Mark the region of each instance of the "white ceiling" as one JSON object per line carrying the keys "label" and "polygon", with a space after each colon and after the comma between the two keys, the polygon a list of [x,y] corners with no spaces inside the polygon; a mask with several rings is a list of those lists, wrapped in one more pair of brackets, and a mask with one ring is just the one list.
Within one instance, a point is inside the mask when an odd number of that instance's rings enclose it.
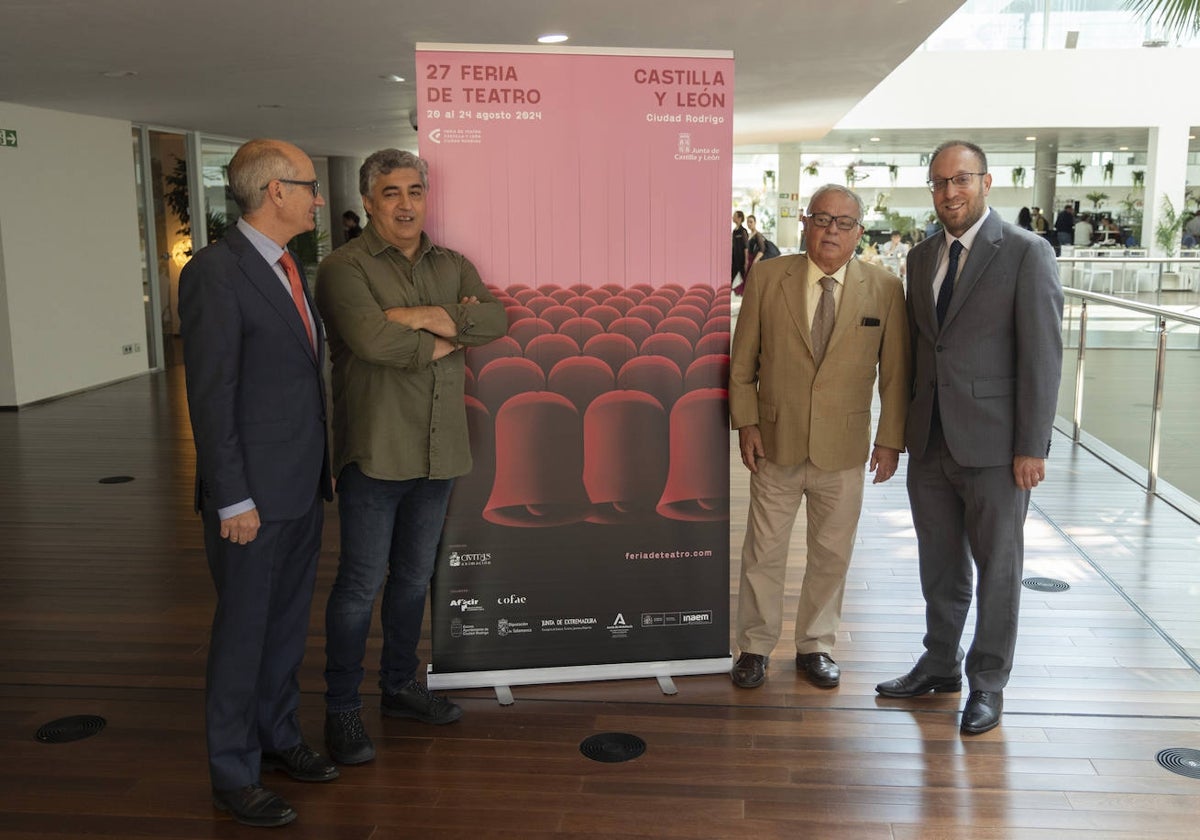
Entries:
{"label": "white ceiling", "polygon": [[[365,0],[0,0],[0,101],[235,137],[272,136],[291,140],[313,154],[361,156],[384,146],[416,144],[407,113],[415,106],[415,42],[529,44],[548,30],[570,33],[569,46],[729,50],[735,54],[735,142],[739,144],[791,142],[821,138],[855,104],[921,44],[963,0],[775,0],[685,0],[429,0],[425,3]],[[407,78],[401,85],[379,78],[390,73]]]}

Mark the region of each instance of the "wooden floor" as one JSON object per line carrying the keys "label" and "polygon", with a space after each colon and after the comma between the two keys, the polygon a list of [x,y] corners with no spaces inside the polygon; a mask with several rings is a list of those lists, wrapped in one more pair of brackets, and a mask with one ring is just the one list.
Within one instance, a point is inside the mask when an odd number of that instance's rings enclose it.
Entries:
{"label": "wooden floor", "polygon": [[[1200,527],[1059,437],[1048,482],[1036,491],[1028,527],[1027,574],[1066,580],[1069,592],[1024,595],[1021,640],[1002,727],[975,739],[959,736],[957,694],[902,701],[876,698],[874,683],[907,671],[920,647],[923,619],[903,476],[868,489],[836,657],[844,669],[841,688],[823,692],[796,678],[789,644],[780,645],[764,688],[738,691],[725,676],[679,678],[677,696],[664,696],[652,680],[517,688],[515,706],[499,707],[488,691],[459,692],[464,720],[443,729],[378,717],[371,695],[365,721],[377,738],[378,758],[327,785],[303,785],[276,774],[265,779],[294,803],[301,818],[278,834],[296,838],[622,838],[1195,838],[1200,810],[1200,781],[1169,773],[1154,762],[1162,748],[1200,749]],[[209,796],[202,729],[202,687],[212,593],[190,497],[192,454],[177,370],[0,416],[0,838],[229,838],[262,836],[214,812]],[[321,744],[321,615],[336,560],[337,527],[332,507],[303,678],[303,722],[313,744]],[[645,756],[624,764],[596,764],[579,754],[580,740],[606,730],[635,733],[649,744]],[[98,737],[59,746],[34,742],[38,725],[71,714],[99,714],[109,723]],[[747,495],[746,472],[734,463],[733,583]],[[804,554],[799,528],[789,589],[792,609]],[[132,483],[99,485],[98,478],[130,474]]]}

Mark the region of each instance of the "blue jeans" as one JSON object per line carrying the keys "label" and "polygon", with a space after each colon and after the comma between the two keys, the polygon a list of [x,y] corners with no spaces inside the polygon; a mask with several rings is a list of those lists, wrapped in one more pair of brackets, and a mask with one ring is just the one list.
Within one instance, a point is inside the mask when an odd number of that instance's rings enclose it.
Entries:
{"label": "blue jeans", "polygon": [[375,598],[383,585],[381,611],[383,646],[380,669],[380,689],[392,694],[415,676],[419,662],[415,650],[420,639],[426,593],[434,569],[440,537],[454,480],[418,478],[401,481],[378,480],[364,475],[354,463],[343,469],[337,483],[341,535],[341,553],[338,569],[326,609],[326,705],[330,713],[361,709],[359,690],[364,674],[363,662]]}

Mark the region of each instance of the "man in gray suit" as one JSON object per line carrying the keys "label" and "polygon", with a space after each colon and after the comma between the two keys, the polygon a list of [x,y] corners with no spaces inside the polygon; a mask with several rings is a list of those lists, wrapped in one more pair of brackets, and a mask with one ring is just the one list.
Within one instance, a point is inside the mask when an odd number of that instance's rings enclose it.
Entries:
{"label": "man in gray suit", "polygon": [[920,578],[926,605],[925,651],[909,674],[878,684],[876,691],[886,697],[911,698],[931,692],[960,690],[964,654],[959,644],[972,597],[972,559],[978,576],[976,633],[964,663],[971,692],[962,714],[961,730],[969,735],[985,732],[999,724],[1015,648],[1023,561],[1023,530],[1031,489],[1044,479],[1062,364],[1061,324],[1063,299],[1052,247],[1042,238],[1002,221],[985,203],[992,182],[984,152],[972,142],[952,141],[940,145],[931,159],[928,182],[944,233],[920,242],[908,255],[908,309],[914,353],[913,397],[907,414],[908,488],[918,541]]}

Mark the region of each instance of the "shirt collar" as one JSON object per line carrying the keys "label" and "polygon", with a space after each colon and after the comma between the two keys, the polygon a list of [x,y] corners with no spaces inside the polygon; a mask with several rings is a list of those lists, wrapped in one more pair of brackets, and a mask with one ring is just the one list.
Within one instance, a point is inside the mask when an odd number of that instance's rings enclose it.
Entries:
{"label": "shirt collar", "polygon": [[[990,208],[985,208],[985,213],[966,231],[961,236],[957,238],[962,244],[963,248],[969,252],[979,231],[991,212]],[[951,244],[956,238],[949,233],[948,231],[944,231],[945,241],[945,248],[948,250]]]}
{"label": "shirt collar", "polygon": [[832,273],[828,274],[824,273],[810,258],[808,261],[807,282],[810,288],[818,287],[821,279],[826,276],[832,277],[841,285],[845,285],[845,276],[849,262],[843,265]]}
{"label": "shirt collar", "polygon": [[[400,255],[404,256],[400,249],[387,241],[376,231],[373,225],[368,222],[361,236],[371,256],[376,257],[390,248]],[[416,263],[434,245],[426,232],[422,231],[416,258],[411,262]]]}
{"label": "shirt collar", "polygon": [[242,217],[239,217],[236,223],[237,228],[270,266],[277,263],[286,250],[273,240],[255,228]]}

